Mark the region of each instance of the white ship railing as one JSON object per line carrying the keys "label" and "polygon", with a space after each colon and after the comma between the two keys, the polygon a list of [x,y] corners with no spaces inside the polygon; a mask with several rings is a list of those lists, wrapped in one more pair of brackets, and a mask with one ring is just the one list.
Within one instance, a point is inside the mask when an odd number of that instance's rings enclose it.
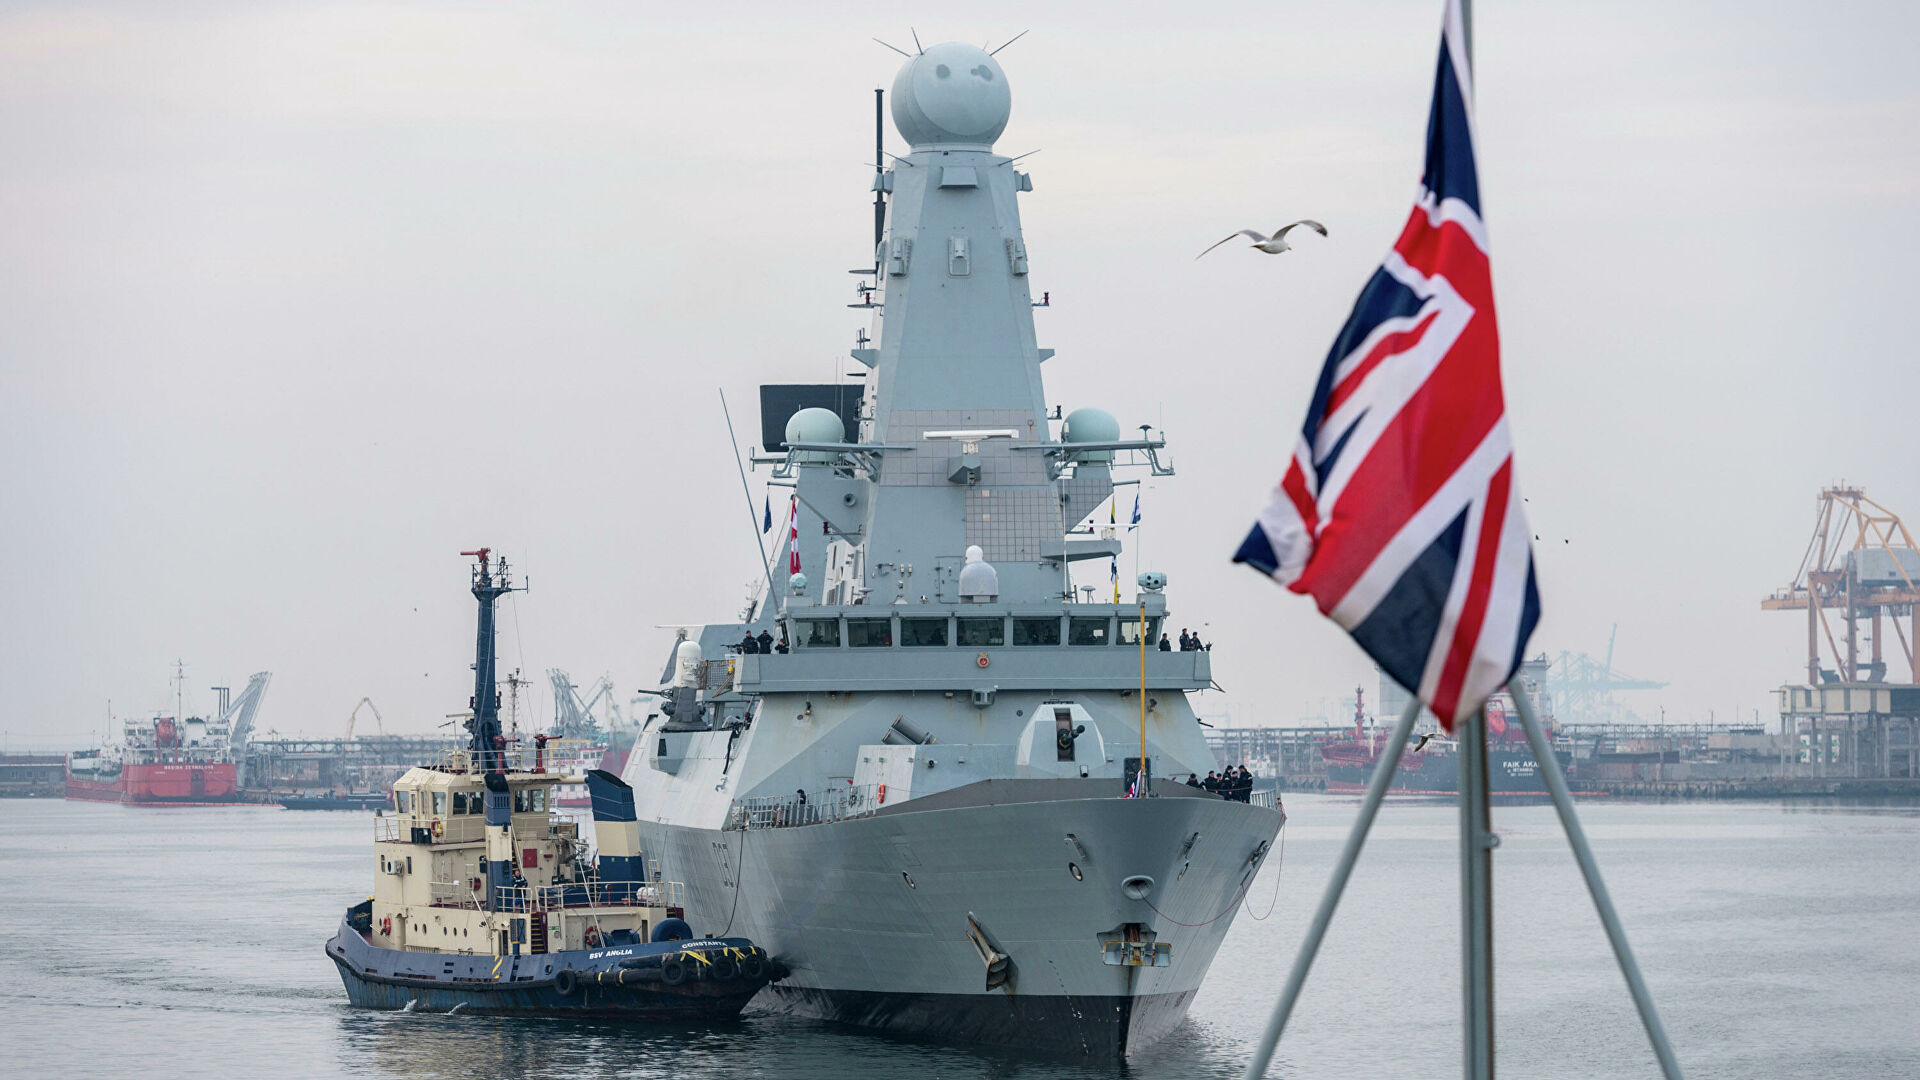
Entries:
{"label": "white ship railing", "polygon": [[1261,790],[1256,790],[1250,793],[1249,799],[1250,805],[1272,808],[1278,808],[1280,803],[1278,787]]}
{"label": "white ship railing", "polygon": [[[502,911],[535,912],[604,907],[640,906],[685,908],[685,885],[676,881],[629,882],[590,881],[577,883],[502,888],[499,892]],[[477,889],[471,879],[457,882],[430,881],[430,901],[433,906],[481,910],[486,892],[484,881]]]}
{"label": "white ship railing", "polygon": [[879,785],[833,787],[816,793],[753,797],[735,802],[729,812],[725,828],[732,830],[744,830],[824,824],[871,815],[880,809],[884,798]]}

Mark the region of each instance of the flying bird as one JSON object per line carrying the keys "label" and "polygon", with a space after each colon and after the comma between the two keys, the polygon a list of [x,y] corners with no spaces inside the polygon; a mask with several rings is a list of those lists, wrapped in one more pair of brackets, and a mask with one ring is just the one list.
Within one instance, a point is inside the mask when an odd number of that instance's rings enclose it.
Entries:
{"label": "flying bird", "polygon": [[1239,236],[1245,236],[1254,241],[1250,246],[1267,254],[1277,254],[1291,249],[1285,238],[1290,231],[1299,226],[1305,226],[1325,237],[1329,234],[1325,226],[1315,221],[1303,219],[1278,228],[1271,237],[1250,229],[1239,230],[1201,252],[1196,259]]}
{"label": "flying bird", "polygon": [[1429,741],[1435,738],[1438,732],[1423,734],[1412,748],[1411,753],[1418,753],[1422,751]]}

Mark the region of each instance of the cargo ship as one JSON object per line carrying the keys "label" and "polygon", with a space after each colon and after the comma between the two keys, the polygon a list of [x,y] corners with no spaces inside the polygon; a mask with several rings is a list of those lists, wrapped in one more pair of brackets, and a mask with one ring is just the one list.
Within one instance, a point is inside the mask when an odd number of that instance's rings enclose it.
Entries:
{"label": "cargo ship", "polygon": [[[1547,796],[1537,763],[1519,726],[1506,721],[1513,710],[1510,696],[1504,690],[1486,703],[1489,789],[1492,794],[1511,797]],[[1429,716],[1420,721],[1425,728],[1404,751],[1388,789],[1390,793],[1456,795],[1459,787],[1457,743],[1443,733]],[[1378,762],[1384,737],[1370,727],[1364,705],[1364,689],[1356,688],[1355,728],[1351,736],[1321,743],[1320,751],[1326,770],[1326,791],[1338,793],[1364,792]],[[1562,750],[1555,753],[1563,770],[1570,768],[1570,756]]]}
{"label": "cargo ship", "polygon": [[228,698],[226,688],[215,688],[222,700],[214,717],[185,717],[182,713],[124,720],[121,743],[72,753],[67,759],[66,792],[67,799],[141,805],[212,805],[244,802],[242,760],[254,717],[271,678],[269,671],[254,674],[238,698]]}

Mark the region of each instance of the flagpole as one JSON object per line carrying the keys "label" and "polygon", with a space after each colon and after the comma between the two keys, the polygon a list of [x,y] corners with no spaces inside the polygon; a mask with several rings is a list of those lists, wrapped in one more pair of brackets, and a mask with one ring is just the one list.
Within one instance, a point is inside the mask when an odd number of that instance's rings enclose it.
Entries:
{"label": "flagpole", "polygon": [[1457,721],[1458,795],[1460,812],[1463,1028],[1463,1075],[1469,1080],[1492,1080],[1494,1073],[1494,1042],[1491,854],[1499,841],[1490,828],[1490,791],[1485,711],[1478,709]]}
{"label": "flagpole", "polygon": [[[723,388],[719,388],[719,394],[729,435],[729,442],[735,456],[737,469],[742,483],[744,496],[749,510],[750,522],[757,525],[759,519],[752,512],[750,487],[746,478]],[[777,601],[777,591],[773,583],[769,559],[764,544],[764,535],[756,529],[756,542],[762,555],[763,570],[766,574],[768,587],[766,604],[771,605]]]}
{"label": "flagpole", "polygon": [[1243,1080],[1259,1080],[1263,1077],[1309,972],[1333,916],[1422,707],[1416,696],[1399,717],[1384,752],[1377,758],[1358,814],[1293,966],[1285,986],[1245,1072]]}
{"label": "flagpole", "polygon": [[1527,739],[1572,850],[1664,1076],[1669,1080],[1681,1080],[1682,1073],[1631,949],[1583,829],[1575,813],[1571,796],[1545,733],[1523,688],[1509,687]]}

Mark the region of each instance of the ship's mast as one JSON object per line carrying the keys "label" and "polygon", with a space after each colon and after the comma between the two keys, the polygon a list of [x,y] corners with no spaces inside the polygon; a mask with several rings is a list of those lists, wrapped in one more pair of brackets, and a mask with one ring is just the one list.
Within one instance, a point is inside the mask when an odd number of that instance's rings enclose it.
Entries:
{"label": "ship's mast", "polygon": [[468,749],[473,766],[484,772],[505,771],[505,740],[499,720],[499,696],[496,688],[495,625],[496,600],[502,595],[514,591],[506,558],[499,559],[497,570],[490,563],[490,547],[460,553],[479,560],[473,570],[471,591],[478,603],[478,625],[477,629],[474,691],[471,701],[472,715],[467,722],[470,738]]}

